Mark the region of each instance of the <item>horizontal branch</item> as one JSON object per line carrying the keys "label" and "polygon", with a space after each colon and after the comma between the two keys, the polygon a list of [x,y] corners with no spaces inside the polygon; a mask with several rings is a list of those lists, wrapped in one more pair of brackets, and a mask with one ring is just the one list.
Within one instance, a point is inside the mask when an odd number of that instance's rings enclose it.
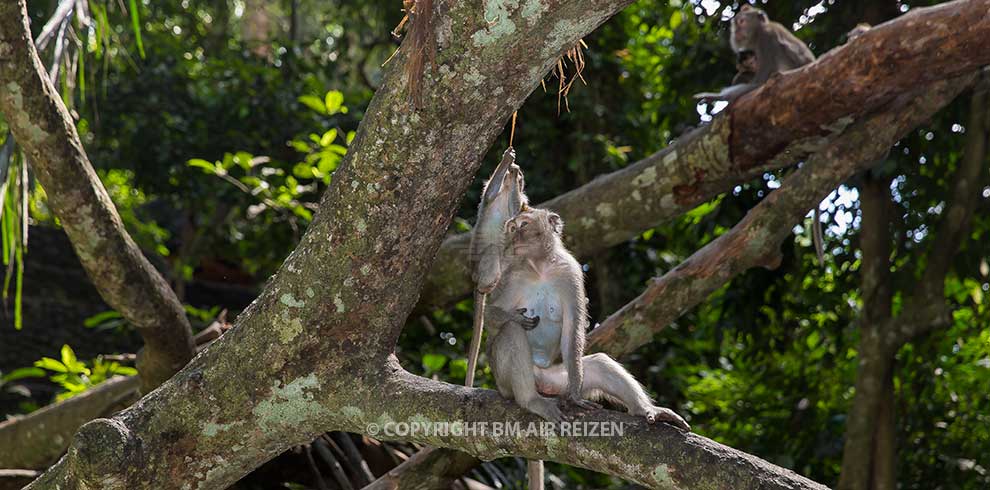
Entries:
{"label": "horizontal branch", "polygon": [[754,266],[773,268],[779,263],[780,247],[795,225],[833,189],[856,173],[869,167],[884,156],[895,142],[912,129],[927,120],[971,83],[975,75],[971,74],[908,92],[891,102],[887,109],[857,122],[827,147],[809,158],[805,165],[786,178],[780,188],[772,192],[728,232],[706,245],[668,273],[653,280],[643,293],[608,318],[588,336],[589,349],[605,351],[617,356],[630,352],[651,341],[655,333],[663,329],[734,277]]}
{"label": "horizontal branch", "polygon": [[27,415],[0,422],[0,468],[43,469],[57,459],[65,450],[78,428],[90,420],[103,416],[128,405],[137,398],[139,379],[135,377],[114,377],[83,393],[35,411]]}
{"label": "horizontal branch", "polygon": [[[676,217],[714,197],[771,170],[787,167],[825,146],[853,122],[887,104],[899,95],[935,80],[945,80],[990,64],[990,50],[984,48],[990,34],[990,17],[982,0],[958,0],[933,7],[913,9],[907,14],[879,26],[824,55],[811,65],[776,77],[755,92],[740,99],[710,125],[695,130],[654,155],[539,205],[559,212],[566,223],[567,246],[581,258],[596,252],[634,238],[644,231]],[[468,295],[472,288],[466,257],[469,237],[463,234],[447,238],[438,254],[421,295],[421,307],[447,305]]]}
{"label": "horizontal branch", "polygon": [[[575,427],[602,427],[600,436],[573,436],[562,434],[545,437],[525,433],[531,427],[540,427],[543,420],[491,390],[472,389],[415,376],[401,369],[393,358],[392,375],[382,386],[380,396],[387,396],[394,402],[386,407],[355,408],[347,430],[367,433],[370,423],[383,430],[390,424],[407,423],[409,427],[454,427],[457,421],[466,430],[459,434],[425,430],[405,436],[401,440],[460,450],[484,460],[513,455],[559,462],[609,474],[652,488],[689,490],[694,489],[763,489],[810,489],[823,490],[827,488],[793,472],[695,434],[664,424],[648,425],[643,418],[608,410],[596,410],[574,416]],[[521,432],[495,432],[494,423],[517,424]],[[390,439],[383,431],[375,437]],[[478,433],[468,433],[466,428],[474,428]],[[605,428],[612,432],[606,436]]]}

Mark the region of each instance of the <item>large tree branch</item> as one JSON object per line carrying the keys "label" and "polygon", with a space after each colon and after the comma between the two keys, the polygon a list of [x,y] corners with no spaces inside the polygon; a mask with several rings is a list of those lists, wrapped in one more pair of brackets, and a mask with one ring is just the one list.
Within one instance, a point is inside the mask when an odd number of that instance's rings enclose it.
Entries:
{"label": "large tree branch", "polygon": [[929,118],[952,99],[973,80],[972,74],[946,82],[939,82],[927,87],[908,92],[890,102],[886,110],[863,119],[845,131],[844,135],[810,158],[805,165],[786,178],[782,186],[770,194],[728,232],[705,246],[671,271],[653,281],[641,295],[612,315],[589,335],[589,348],[620,355],[651,341],[653,336],[735,276],[754,266],[776,267],[781,243],[791,232],[793,226],[831,190],[884,155],[900,137]]}
{"label": "large tree branch", "polygon": [[[427,379],[405,372],[392,358],[389,375],[377,396],[395,400],[388,408],[357,406],[346,430],[366,431],[367,424],[404,423],[421,428],[438,427],[457,421],[467,430],[478,430],[482,438],[425,431],[401,439],[431,445],[458,449],[485,460],[512,455],[561,462],[621,477],[651,488],[666,489],[821,489],[825,487],[792,472],[692,433],[682,431],[666,424],[649,425],[641,418],[607,410],[598,410],[576,416],[574,422],[590,428],[592,424],[619,429],[611,436],[606,435],[541,437],[525,434],[529,427],[539,427],[543,420],[491,390],[471,389]],[[497,433],[492,424],[498,423],[517,424],[523,433]],[[378,437],[388,439],[388,434],[380,433]]]}
{"label": "large tree branch", "polygon": [[31,35],[25,0],[0,2],[0,108],[16,139],[23,149],[47,194],[49,204],[60,220],[84,268],[103,298],[140,332],[145,343],[145,349],[139,363],[143,391],[149,391],[170,377],[191,359],[194,353],[190,327],[181,304],[166,282],[143,255],[126,231],[109,197],[89,161],[70,116],[41,63]]}
{"label": "large tree branch", "polygon": [[[990,64],[990,50],[985,49],[985,40],[990,37],[990,15],[983,0],[962,0],[927,8],[919,8],[875,28],[819,58],[815,63],[772,79],[760,89],[738,100],[724,116],[678,140],[667,148],[624,169],[599,177],[587,184],[540,205],[559,212],[567,224],[567,246],[576,254],[583,257],[636,237],[645,230],[672,219],[703,202],[772,170],[787,167],[825,146],[853,122],[889,103],[894,97],[935,80],[948,79]],[[468,234],[461,234],[445,240],[422,293],[424,305],[445,305],[466,296],[472,289],[467,258]]]}

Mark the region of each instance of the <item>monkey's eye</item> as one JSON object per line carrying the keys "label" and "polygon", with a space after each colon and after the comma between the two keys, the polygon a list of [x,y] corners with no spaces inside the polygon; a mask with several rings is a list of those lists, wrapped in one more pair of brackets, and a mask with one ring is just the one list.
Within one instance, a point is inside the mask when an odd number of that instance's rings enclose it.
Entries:
{"label": "monkey's eye", "polygon": [[526,227],[529,223],[526,221],[522,221],[519,225],[520,228],[522,228]]}

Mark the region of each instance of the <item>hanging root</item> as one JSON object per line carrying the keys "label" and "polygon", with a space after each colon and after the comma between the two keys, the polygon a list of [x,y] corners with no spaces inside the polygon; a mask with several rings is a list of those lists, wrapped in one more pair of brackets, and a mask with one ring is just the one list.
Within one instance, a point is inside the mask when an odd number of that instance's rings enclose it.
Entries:
{"label": "hanging root", "polygon": [[433,35],[433,0],[403,0],[405,15],[393,31],[392,35],[397,38],[401,37],[402,30],[406,29],[406,38],[401,46],[409,50],[405,68],[409,93],[414,106],[418,108],[422,106],[422,82],[426,60],[435,66],[436,44]]}
{"label": "hanging root", "polygon": [[[583,84],[588,85],[582,74],[585,67],[585,62],[583,50],[588,48],[582,39],[564,53],[558,60],[551,73],[557,77],[559,82],[558,87],[557,113],[560,114],[561,104],[562,98],[567,112],[570,112],[569,105],[567,97],[575,81],[580,80]],[[569,77],[568,74],[567,63],[568,59],[573,66],[573,75]],[[545,92],[546,86],[543,80],[540,81]]]}

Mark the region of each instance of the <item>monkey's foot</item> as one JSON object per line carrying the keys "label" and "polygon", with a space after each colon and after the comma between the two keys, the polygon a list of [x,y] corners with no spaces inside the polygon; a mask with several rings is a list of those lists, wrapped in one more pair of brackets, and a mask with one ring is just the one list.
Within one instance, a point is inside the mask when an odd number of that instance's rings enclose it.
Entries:
{"label": "monkey's foot", "polygon": [[540,416],[546,420],[552,422],[562,422],[564,418],[562,413],[556,402],[556,400],[540,396],[540,397],[534,399],[525,405],[524,408]]}
{"label": "monkey's foot", "polygon": [[648,423],[653,424],[658,421],[666,422],[686,431],[690,431],[691,429],[688,423],[681,417],[672,410],[667,408],[654,406],[648,409],[644,414]]}
{"label": "monkey's foot", "polygon": [[602,408],[602,405],[587,399],[580,399],[562,398],[561,401],[566,405],[577,409],[586,411],[591,410],[597,410]]}

